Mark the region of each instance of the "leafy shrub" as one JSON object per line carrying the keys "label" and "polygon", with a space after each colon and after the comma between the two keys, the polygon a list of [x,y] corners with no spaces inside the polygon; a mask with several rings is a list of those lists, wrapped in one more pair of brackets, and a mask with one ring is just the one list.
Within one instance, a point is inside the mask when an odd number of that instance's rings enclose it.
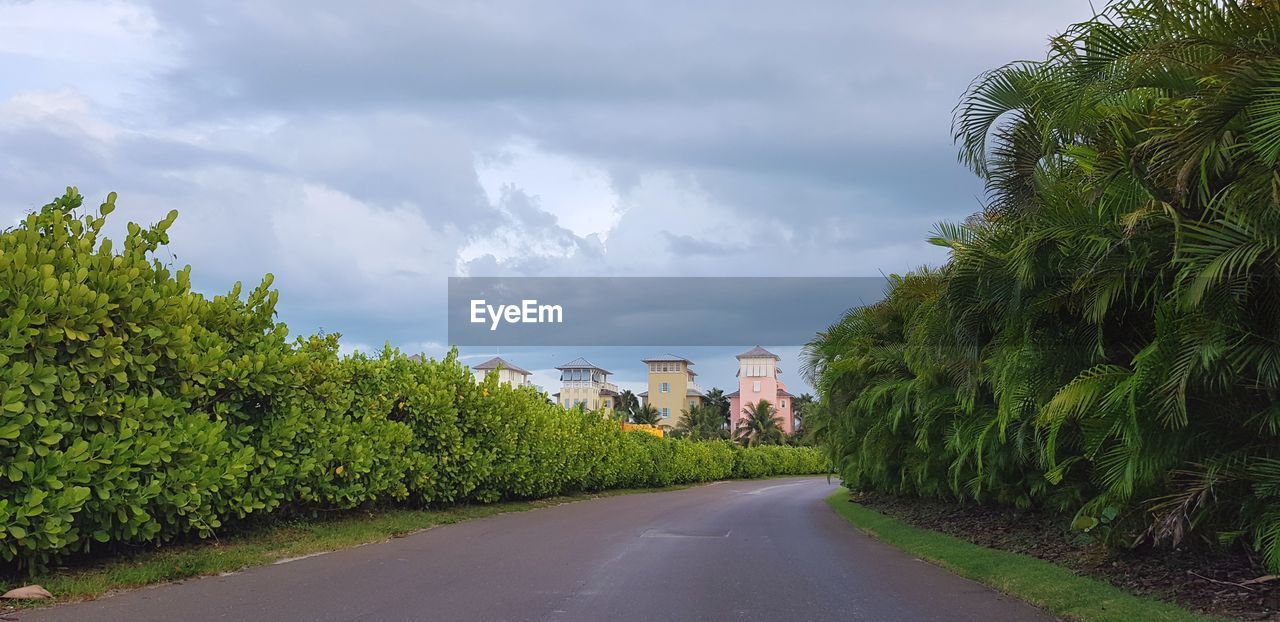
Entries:
{"label": "leafy shrub", "polygon": [[817,448],[805,447],[775,446],[762,445],[746,448],[738,448],[733,467],[732,476],[738,478],[755,478],[783,474],[820,473],[829,471],[829,464],[823,452]]}
{"label": "leafy shrub", "polygon": [[691,483],[725,478],[823,472],[826,465],[809,450],[769,447],[742,449],[728,443],[662,439],[622,429],[602,414],[563,409],[532,388],[502,386],[492,377],[478,383],[453,351],[442,360],[417,361],[389,348],[375,356],[339,357],[337,335],[319,335],[289,341],[287,328],[277,321],[270,275],[247,294],[238,283],[227,295],[207,298],[191,290],[188,267],[173,271],[155,258],[177,213],[146,229],[133,223],[119,252],[100,234],[116,200],[112,194],[95,214],[80,214],[82,197],[70,188],[67,193],[0,235],[0,540],[0,558],[16,566],[40,566],[66,554],[131,543],[159,543],[188,534],[204,535],[252,515],[350,508],[377,503],[435,504],[549,496],[567,492]]}
{"label": "leafy shrub", "polygon": [[811,376],[823,399],[820,411],[807,418],[829,449],[846,483],[853,487],[1074,512],[1073,525],[1116,543],[1236,542],[1257,548],[1272,571],[1280,571],[1280,246],[1280,192],[1276,183],[1280,141],[1280,4],[1268,2],[1118,0],[1100,15],[1053,38],[1047,60],[1008,64],[979,77],[956,110],[955,134],[962,156],[990,191],[987,209],[960,225],[941,225],[931,241],[950,250],[947,265],[892,279],[885,301],[850,313],[809,345]]}

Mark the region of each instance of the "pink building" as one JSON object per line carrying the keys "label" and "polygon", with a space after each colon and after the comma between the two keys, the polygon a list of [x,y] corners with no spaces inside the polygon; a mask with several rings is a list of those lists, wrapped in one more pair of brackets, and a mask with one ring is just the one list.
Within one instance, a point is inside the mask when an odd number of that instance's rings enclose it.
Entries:
{"label": "pink building", "polygon": [[792,395],[787,391],[784,383],[779,380],[780,370],[776,365],[780,359],[777,355],[757,346],[746,352],[737,355],[740,365],[737,375],[739,380],[739,389],[728,395],[730,399],[730,430],[736,430],[738,423],[744,416],[742,412],[744,408],[752,408],[762,399],[766,400],[776,408],[778,418],[782,419],[782,426],[787,434],[793,433],[796,427],[792,409]]}

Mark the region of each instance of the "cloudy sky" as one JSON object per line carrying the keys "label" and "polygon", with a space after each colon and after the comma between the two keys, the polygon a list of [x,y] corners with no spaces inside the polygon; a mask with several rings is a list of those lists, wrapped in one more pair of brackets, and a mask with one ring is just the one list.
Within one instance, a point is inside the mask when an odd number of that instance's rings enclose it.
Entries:
{"label": "cloudy sky", "polygon": [[[9,223],[74,184],[95,204],[111,189],[121,194],[115,219],[151,222],[178,208],[171,251],[208,294],[273,273],[281,293],[280,315],[295,333],[340,332],[347,350],[391,345],[438,355],[445,347],[445,284],[447,276],[872,276],[940,262],[944,255],[923,241],[934,222],[960,219],[978,208],[981,188],[956,161],[949,130],[951,108],[975,74],[1014,59],[1043,57],[1047,37],[1092,14],[1087,0],[878,0],[791,3],[729,0],[693,3],[564,1],[383,2],[174,0],[167,2],[0,1],[0,218]],[[643,382],[642,349],[589,351],[627,387]],[[583,352],[568,349],[503,351],[553,386],[551,367]],[[733,384],[732,351],[695,351],[705,386]],[[796,348],[784,348],[784,372],[796,384]]]}

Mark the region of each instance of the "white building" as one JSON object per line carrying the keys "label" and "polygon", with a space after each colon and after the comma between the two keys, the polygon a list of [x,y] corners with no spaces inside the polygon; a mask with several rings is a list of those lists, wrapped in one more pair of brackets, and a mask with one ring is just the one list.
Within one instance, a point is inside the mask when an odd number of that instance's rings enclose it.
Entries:
{"label": "white building", "polygon": [[516,387],[522,387],[530,384],[530,372],[499,357],[495,357],[491,359],[473,367],[472,370],[478,381],[482,380],[492,373],[497,373],[499,382]]}

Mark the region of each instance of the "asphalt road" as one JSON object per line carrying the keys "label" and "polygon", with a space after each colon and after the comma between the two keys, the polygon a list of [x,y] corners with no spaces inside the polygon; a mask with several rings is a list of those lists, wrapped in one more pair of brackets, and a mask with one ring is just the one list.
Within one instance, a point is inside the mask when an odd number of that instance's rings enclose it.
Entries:
{"label": "asphalt road", "polygon": [[20,613],[23,622],[42,620],[146,621],[259,620],[274,622],[345,620],[502,620],[607,621],[706,620],[1037,621],[1054,619],[1035,608],[909,556],[854,529],[823,502],[835,487],[821,477],[749,482],[725,482],[671,492],[617,496],[462,522],[389,541],[229,574],[131,591],[93,601]]}

